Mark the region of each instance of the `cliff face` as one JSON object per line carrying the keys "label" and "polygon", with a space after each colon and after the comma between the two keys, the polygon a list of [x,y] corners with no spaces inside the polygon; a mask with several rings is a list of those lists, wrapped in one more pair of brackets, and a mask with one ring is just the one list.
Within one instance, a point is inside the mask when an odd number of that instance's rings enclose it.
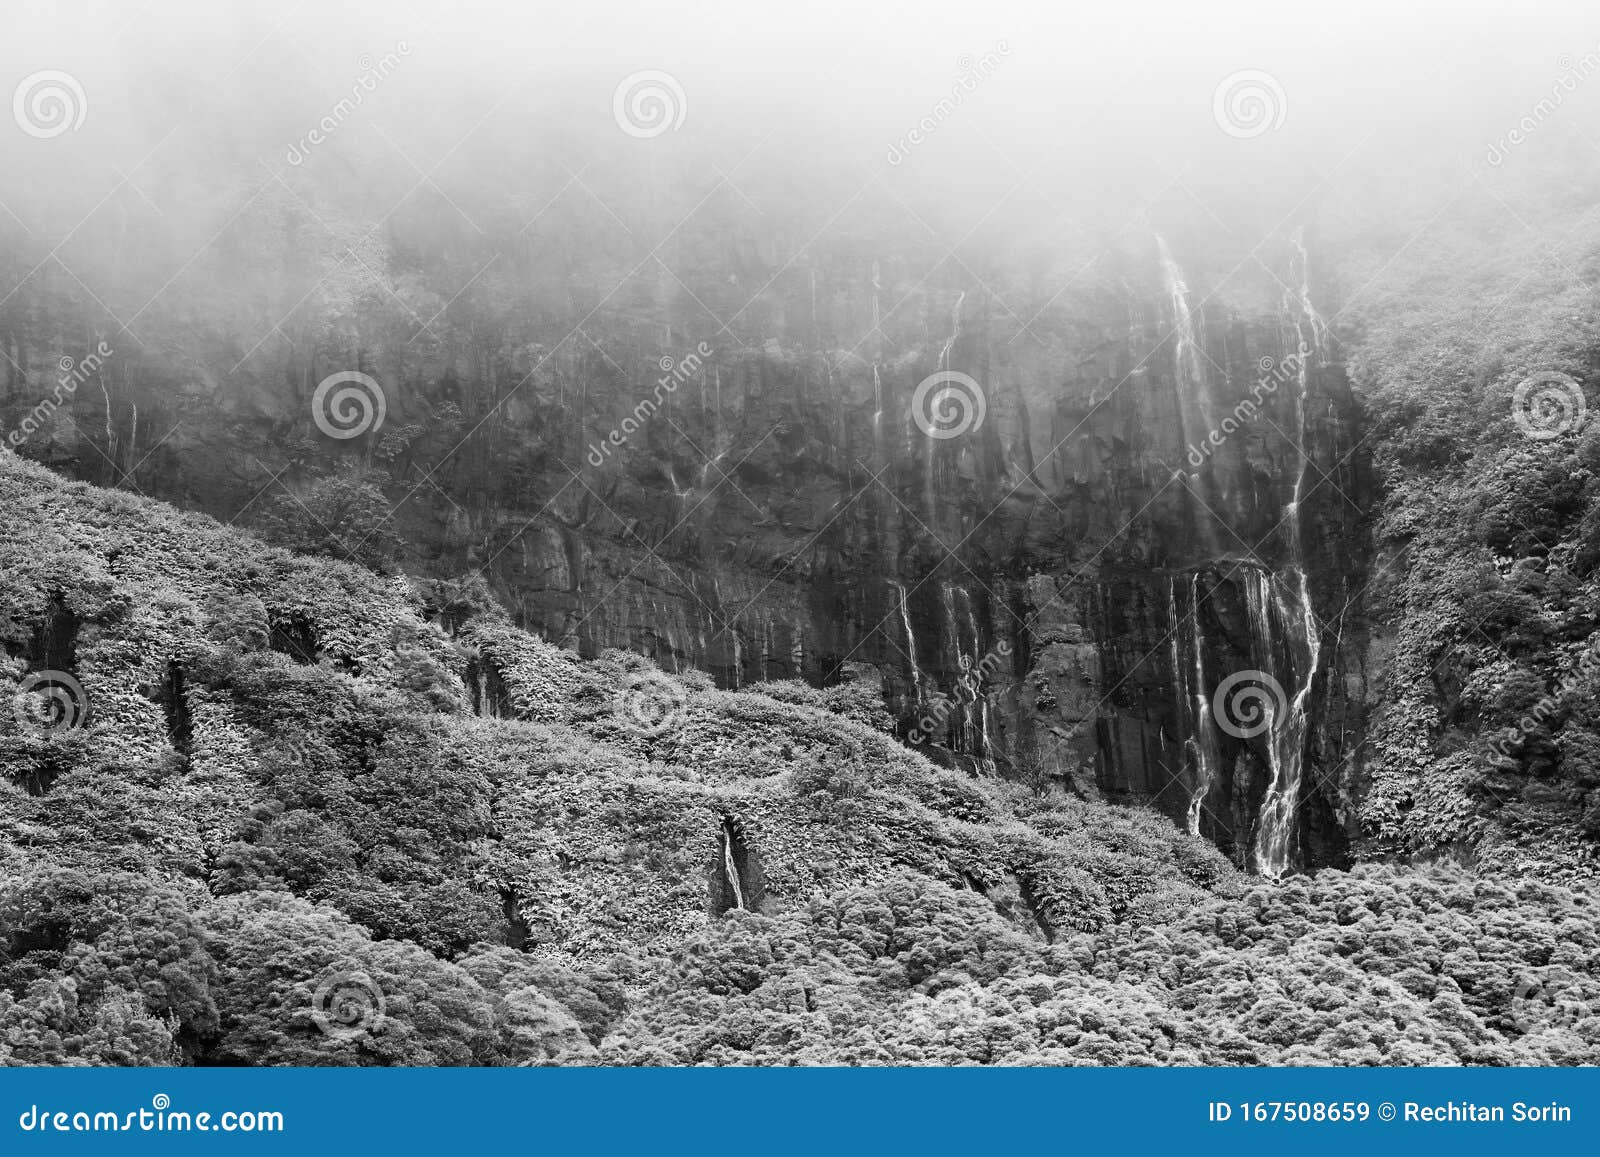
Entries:
{"label": "cliff face", "polygon": [[[818,272],[816,314],[777,329],[821,332],[822,350],[780,344],[710,354],[686,381],[670,382],[665,405],[622,447],[606,452],[605,418],[620,427],[637,398],[660,390],[613,390],[583,430],[604,464],[571,482],[580,513],[497,545],[486,568],[529,625],[590,655],[609,646],[645,652],[671,668],[704,667],[728,688],[771,679],[881,678],[904,737],[977,772],[1065,780],[1081,793],[1152,806],[1209,836],[1243,863],[1256,863],[1264,803],[1284,761],[1305,758],[1288,859],[1318,865],[1345,859],[1365,685],[1362,521],[1372,489],[1360,453],[1360,422],[1332,336],[1299,298],[1305,264],[1292,251],[1283,271],[1293,290],[1261,284],[1265,308],[1217,306],[1155,264],[1087,297],[1069,330],[1038,339],[983,290],[923,293],[921,326],[872,326],[912,286]],[[1251,670],[1268,677],[1234,683],[1271,716],[1221,729],[1208,719],[1223,680]],[[930,410],[917,386],[939,370],[970,376],[980,396],[959,383]],[[1310,597],[1316,659],[1303,629],[1299,573]],[[1307,719],[1303,758],[1290,728],[1297,698]],[[849,333],[870,335],[853,349],[838,344]]]}
{"label": "cliff face", "polygon": [[[737,242],[696,274],[644,279],[592,320],[590,301],[505,292],[540,309],[539,341],[511,342],[502,315],[419,355],[369,329],[354,345],[356,361],[385,385],[386,423],[348,441],[317,432],[306,402],[317,380],[352,361],[339,338],[259,352],[239,380],[184,396],[124,376],[121,388],[77,399],[77,434],[104,454],[58,442],[46,457],[101,482],[131,475],[145,492],[251,521],[265,486],[303,495],[305,481],[339,461],[381,470],[408,567],[449,575],[479,572],[522,625],[589,657],[611,647],[645,653],[669,670],[704,668],[726,689],[779,679],[881,681],[902,736],[946,763],[1156,808],[1247,864],[1269,870],[1343,862],[1350,837],[1365,689],[1363,518],[1374,490],[1363,464],[1360,421],[1326,320],[1338,307],[1299,244],[1285,241],[1254,271],[1183,259],[1154,237],[1108,259],[1066,292],[1047,293],[1022,262],[983,271],[824,254],[788,267],[771,245]],[[134,421],[159,430],[165,412],[174,434],[140,465]],[[1223,718],[1219,692],[1245,693],[1243,719]],[[197,354],[221,362],[232,347]]]}

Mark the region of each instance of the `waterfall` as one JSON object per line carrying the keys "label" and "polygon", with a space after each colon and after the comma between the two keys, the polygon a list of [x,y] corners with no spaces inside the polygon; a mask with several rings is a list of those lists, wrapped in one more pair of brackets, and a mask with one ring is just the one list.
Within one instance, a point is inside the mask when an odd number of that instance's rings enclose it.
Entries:
{"label": "waterfall", "polygon": [[990,727],[992,709],[984,683],[990,674],[986,669],[983,638],[973,606],[972,596],[965,587],[956,589],[964,614],[963,621],[972,641],[968,661],[964,668],[971,683],[973,723],[975,727],[973,754],[977,756],[984,771],[996,775],[998,771],[991,744]]}
{"label": "waterfall", "polygon": [[1265,666],[1273,666],[1276,656],[1286,652],[1297,677],[1294,695],[1283,705],[1272,699],[1263,705],[1269,716],[1268,761],[1272,778],[1261,809],[1255,845],[1256,868],[1265,876],[1277,879],[1291,868],[1292,845],[1308,735],[1310,696],[1320,657],[1320,638],[1303,569],[1295,567],[1296,586],[1292,587],[1265,571],[1252,569],[1245,585],[1247,607],[1258,654]]}
{"label": "waterfall", "polygon": [[1301,311],[1312,327],[1312,339],[1309,345],[1320,351],[1327,326],[1314,306],[1310,291],[1309,256],[1304,241],[1304,228],[1296,228],[1290,239],[1299,259],[1301,273],[1299,289],[1299,303]]}
{"label": "waterfall", "polygon": [[1285,511],[1289,526],[1290,547],[1296,567],[1300,567],[1303,553],[1299,508],[1309,457],[1306,447],[1309,436],[1309,427],[1307,410],[1310,381],[1310,358],[1300,355],[1300,350],[1307,349],[1320,354],[1322,333],[1325,328],[1311,301],[1309,267],[1306,252],[1300,242],[1301,233],[1297,231],[1295,241],[1300,258],[1300,279],[1299,302],[1304,321],[1310,328],[1309,341],[1303,327],[1301,315],[1295,318],[1297,381],[1296,401],[1298,466],[1291,499]]}
{"label": "waterfall", "polygon": [[690,508],[689,501],[693,495],[693,488],[683,488],[679,482],[673,467],[669,463],[668,470],[669,479],[676,499],[676,513],[675,524],[681,524],[688,516]]}
{"label": "waterfall", "polygon": [[991,730],[992,705],[986,693],[978,701],[978,717],[981,766],[986,773],[992,775],[998,774],[998,768],[993,753]]}
{"label": "waterfall", "polygon": [[1292,238],[1299,258],[1299,291],[1294,326],[1297,342],[1297,469],[1289,501],[1284,510],[1292,589],[1273,576],[1261,574],[1249,585],[1252,622],[1259,620],[1265,645],[1270,645],[1274,616],[1288,635],[1298,679],[1281,722],[1274,720],[1269,746],[1272,780],[1262,805],[1255,849],[1258,871],[1276,879],[1289,869],[1308,737],[1311,691],[1320,664],[1321,642],[1305,567],[1301,501],[1309,460],[1308,398],[1310,383],[1309,357],[1298,355],[1299,348],[1319,352],[1325,327],[1311,302],[1309,264],[1300,231]]}
{"label": "waterfall", "polygon": [[964,647],[956,607],[956,588],[954,584],[946,582],[940,585],[941,604],[943,615],[943,634],[948,643],[946,660],[949,664],[947,670],[957,671],[951,691],[951,709],[956,719],[956,737],[951,749],[961,753],[973,752],[972,729],[968,704],[963,701],[964,679],[971,662]]}
{"label": "waterfall", "polygon": [[952,309],[952,329],[949,337],[942,348],[940,358],[940,369],[946,371],[950,369],[950,359],[953,348],[960,335],[961,312],[966,292],[961,290]]}
{"label": "waterfall", "polygon": [[1205,674],[1203,630],[1200,619],[1200,600],[1199,573],[1190,576],[1190,613],[1192,660],[1194,685],[1192,693],[1196,723],[1194,734],[1186,743],[1194,765],[1195,776],[1187,814],[1187,829],[1192,834],[1200,834],[1200,818],[1203,801],[1215,782],[1218,760],[1218,746],[1216,727]]}
{"label": "waterfall", "polygon": [[901,618],[906,638],[907,653],[916,700],[919,705],[923,702],[923,679],[917,659],[916,640],[908,605],[907,594],[902,583],[890,579],[890,584],[895,590]]}
{"label": "waterfall", "polygon": [[949,710],[955,718],[953,750],[972,757],[983,772],[993,775],[998,771],[991,740],[992,707],[985,685],[993,658],[985,655],[983,638],[970,592],[957,583],[941,583],[942,635],[946,645],[942,656],[956,673],[951,691]]}
{"label": "waterfall", "polygon": [[[966,292],[960,291],[952,309],[952,324],[951,331],[941,350],[939,358],[939,371],[949,372],[954,347],[961,334],[961,314]],[[925,492],[930,521],[936,518],[936,484],[935,469],[937,441],[931,437],[925,440]]]}
{"label": "waterfall", "polygon": [[945,655],[950,670],[956,671],[950,697],[950,709],[956,719],[954,750],[973,757],[983,771],[992,774],[998,771],[990,748],[989,728],[990,712],[984,683],[988,673],[985,669],[982,636],[973,607],[972,597],[964,587],[948,582],[941,584],[942,632],[947,644]]}
{"label": "waterfall", "polygon": [[1175,392],[1180,423],[1179,446],[1189,444],[1190,430],[1202,424],[1192,420],[1195,403],[1199,403],[1202,414],[1205,410],[1205,374],[1193,316],[1189,303],[1189,290],[1181,268],[1171,253],[1163,237],[1158,234],[1156,238],[1163,274],[1164,285],[1172,308],[1174,329],[1177,341],[1175,352]]}
{"label": "waterfall", "polygon": [[[1157,234],[1156,239],[1166,292],[1170,302],[1176,339],[1174,354],[1174,393],[1177,411],[1179,459],[1188,451],[1183,449],[1203,440],[1217,427],[1212,419],[1209,389],[1196,321],[1189,303],[1189,288],[1181,268],[1161,235]],[[1206,458],[1207,468],[1191,486],[1191,497],[1195,499],[1194,522],[1203,542],[1213,557],[1219,553],[1216,520],[1208,507],[1214,506],[1194,491],[1202,487],[1211,488],[1213,476]]]}
{"label": "waterfall", "polygon": [[732,822],[725,819],[722,832],[723,856],[723,868],[727,884],[734,899],[733,907],[742,910],[746,908],[737,867],[735,863],[733,846],[734,836]]}

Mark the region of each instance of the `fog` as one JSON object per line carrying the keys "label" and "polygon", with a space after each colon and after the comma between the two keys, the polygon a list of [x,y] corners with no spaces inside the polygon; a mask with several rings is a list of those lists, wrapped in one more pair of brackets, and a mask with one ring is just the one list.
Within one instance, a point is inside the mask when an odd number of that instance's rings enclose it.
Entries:
{"label": "fog", "polygon": [[[337,1],[268,4],[151,2],[11,4],[0,62],[9,88],[46,69],[72,77],[75,127],[52,134],[0,133],[0,225],[11,248],[40,256],[108,213],[182,254],[223,226],[251,192],[278,181],[312,204],[339,199],[355,218],[379,219],[420,188],[452,205],[480,232],[508,197],[525,217],[578,183],[610,213],[667,227],[714,182],[762,214],[789,217],[802,232],[870,203],[948,241],[973,234],[1038,245],[1061,233],[1104,236],[1145,215],[1168,216],[1245,244],[1283,221],[1359,217],[1364,224],[1423,219],[1459,188],[1543,181],[1553,171],[1587,180],[1600,158],[1600,16],[1590,4],[1244,3],[858,3],[662,5],[631,0],[584,5]],[[623,78],[650,69],[672,78],[675,126],[648,137],[620,130],[613,99]],[[1265,126],[1230,133],[1219,123],[1218,86],[1244,72],[1265,75]]]}

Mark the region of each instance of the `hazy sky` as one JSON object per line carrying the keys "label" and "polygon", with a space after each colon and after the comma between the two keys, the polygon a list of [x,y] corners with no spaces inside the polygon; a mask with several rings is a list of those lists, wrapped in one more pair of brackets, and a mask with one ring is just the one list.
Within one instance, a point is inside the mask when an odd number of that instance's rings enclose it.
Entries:
{"label": "hazy sky", "polygon": [[[1593,3],[1197,3],[893,2],[810,0],[806,3],[491,3],[480,0],[153,1],[8,3],[0,70],[6,92],[43,70],[65,71],[82,90],[82,124],[48,140],[10,129],[0,134],[0,194],[18,218],[48,239],[52,217],[95,203],[109,170],[168,190],[258,161],[284,173],[293,148],[354,90],[367,62],[405,48],[403,58],[316,151],[376,156],[463,190],[487,167],[537,154],[570,172],[615,156],[649,156],[653,174],[691,163],[817,195],[820,203],[874,172],[929,212],[963,204],[970,221],[1024,176],[1046,201],[1066,201],[1086,189],[1103,190],[1114,205],[1125,183],[1154,188],[1173,178],[1207,204],[1259,196],[1290,203],[1334,174],[1352,187],[1372,186],[1401,202],[1409,186],[1499,175],[1485,157],[1567,77],[1577,77],[1512,160],[1565,149],[1600,160],[1600,11]],[[618,129],[612,99],[621,79],[644,69],[668,73],[681,92],[680,126],[642,143]],[[1258,135],[1231,134],[1218,123],[1217,86],[1237,74],[1265,73],[1270,128]],[[936,108],[987,52],[1000,61],[945,117]],[[930,116],[936,127],[908,149],[905,135]]]}

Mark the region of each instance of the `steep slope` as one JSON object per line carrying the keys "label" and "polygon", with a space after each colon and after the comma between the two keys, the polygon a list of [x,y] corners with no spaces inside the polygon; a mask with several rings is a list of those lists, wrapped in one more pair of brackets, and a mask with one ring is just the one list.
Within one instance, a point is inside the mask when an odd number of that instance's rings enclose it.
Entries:
{"label": "steep slope", "polygon": [[1159,816],[943,770],[888,737],[876,687],[777,685],[736,693],[661,673],[640,657],[611,652],[590,663],[514,629],[477,591],[376,575],[345,564],[286,554],[202,517],[62,479],[7,452],[0,454],[0,624],[15,686],[0,738],[0,1055],[13,1062],[434,1063],[1034,1061],[1088,1063],[1306,1058],[1424,1060],[1594,1059],[1600,946],[1587,893],[1366,873],[1252,888],[1211,846]]}
{"label": "steep slope", "polygon": [[[462,896],[462,919],[508,905],[524,923],[576,923],[578,947],[638,945],[703,924],[726,835],[757,853],[770,903],[803,896],[819,885],[872,882],[908,865],[950,884],[989,888],[1009,879],[1036,897],[1042,921],[1087,926],[1185,905],[1233,873],[1205,846],[1182,838],[1158,817],[1074,802],[1048,808],[1018,789],[938,769],[876,729],[806,704],[807,689],[778,687],[772,695],[727,692],[662,674],[637,657],[615,654],[593,664],[509,627],[490,610],[467,619],[459,594],[440,607],[402,580],[263,547],[234,531],[134,498],[72,485],[6,456],[6,637],[22,668],[64,670],[81,684],[85,726],[43,736],[26,726],[9,741],[10,779],[30,787],[18,824],[47,817],[76,798],[90,769],[111,768],[127,826],[116,854],[165,873],[246,881],[290,879],[314,891],[390,884],[405,893],[437,886],[497,897],[491,905]],[[289,874],[237,846],[238,830],[254,823],[266,834],[249,847],[326,841],[343,853]],[[78,851],[68,842],[30,846],[30,860],[71,864]],[[546,920],[536,908],[560,894],[563,915]],[[372,861],[398,852],[392,871]]]}
{"label": "steep slope", "polygon": [[1600,303],[1593,282],[1600,247],[1591,194],[1551,180],[1480,191],[1428,229],[1403,263],[1367,254],[1374,288],[1356,315],[1363,335],[1352,371],[1373,415],[1375,452],[1388,496],[1379,525],[1371,602],[1381,623],[1373,665],[1381,671],[1363,815],[1366,855],[1467,861],[1489,874],[1534,875],[1553,880],[1592,877],[1600,860],[1600,617],[1600,429],[1592,411],[1592,385],[1600,376]]}
{"label": "steep slope", "polygon": [[[588,198],[556,197],[534,231],[516,211],[542,174],[475,175],[468,210],[488,231],[461,235],[455,208],[426,202],[392,218],[301,171],[292,193],[274,183],[224,225],[251,257],[201,247],[194,272],[154,299],[138,346],[115,335],[104,358],[78,347],[105,323],[101,305],[48,263],[1,308],[0,417],[24,454],[82,479],[123,486],[243,524],[283,545],[444,578],[480,573],[517,625],[592,659],[612,647],[646,655],[666,671],[706,670],[725,691],[768,680],[878,678],[901,737],[916,736],[935,761],[1153,807],[1205,835],[1246,868],[1271,844],[1270,870],[1348,863],[1365,717],[1364,518],[1373,503],[1360,414],[1326,319],[1338,310],[1340,287],[1318,238],[1279,228],[1250,254],[1180,198],[1151,204],[1164,236],[1123,220],[1069,229],[1042,205],[978,232],[954,262],[887,190],[869,189],[831,221],[808,202],[820,175],[807,165],[746,200],[704,172],[663,189],[624,168],[597,188],[620,221]],[[1262,671],[1305,709],[1260,736],[1218,735],[1207,758],[1192,704],[1238,671]],[[366,377],[337,408],[320,383],[358,372]],[[155,246],[177,223],[154,220],[130,243]],[[103,270],[102,297],[119,303],[122,273]],[[954,395],[922,387],[936,373],[963,383]],[[347,237],[368,235],[353,261]]]}

